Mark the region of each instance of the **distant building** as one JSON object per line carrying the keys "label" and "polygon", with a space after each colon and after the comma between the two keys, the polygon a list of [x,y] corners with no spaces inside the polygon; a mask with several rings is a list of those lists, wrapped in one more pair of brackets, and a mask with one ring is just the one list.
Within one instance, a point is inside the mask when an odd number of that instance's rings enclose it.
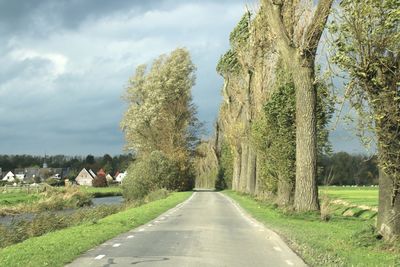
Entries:
{"label": "distant building", "polygon": [[106,177],[108,183],[112,183],[113,181],[113,177],[109,174],[107,174]]}
{"label": "distant building", "polygon": [[33,167],[29,168],[25,168],[25,179],[28,181],[32,181],[32,182],[36,181],[40,181],[41,180],[39,174],[39,168],[37,167]]}
{"label": "distant building", "polygon": [[127,174],[127,171],[126,171],[122,173],[119,173],[115,178],[116,181],[120,183],[123,181]]}
{"label": "distant building", "polygon": [[4,181],[13,182],[15,181],[15,177],[14,172],[13,174],[10,170],[2,179]]}
{"label": "distant building", "polygon": [[96,174],[90,169],[89,168],[89,172],[93,178],[96,177]]}
{"label": "distant building", "polygon": [[86,170],[86,168],[83,168],[76,178],[75,177],[75,181],[80,185],[91,186],[93,185],[93,180],[96,176],[92,170]]}
{"label": "distant building", "polygon": [[21,181],[24,181],[25,179],[25,174],[23,173],[17,173],[19,174],[15,174],[15,178]]}
{"label": "distant building", "polygon": [[101,177],[105,177],[106,175],[105,171],[101,168],[97,173],[97,176]]}

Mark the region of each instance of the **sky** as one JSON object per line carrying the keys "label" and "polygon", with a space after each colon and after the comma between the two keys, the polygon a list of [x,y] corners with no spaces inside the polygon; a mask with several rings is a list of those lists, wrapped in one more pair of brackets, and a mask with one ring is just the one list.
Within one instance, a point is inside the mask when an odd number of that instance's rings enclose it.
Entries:
{"label": "sky", "polygon": [[[200,121],[204,121],[210,135],[221,98],[222,79],[214,69],[220,57],[229,47],[229,34],[244,12],[246,4],[251,9],[256,8],[255,0],[145,0],[84,0],[0,0],[0,154],[31,154],[38,155],[51,154],[84,155],[88,154],[101,155],[107,153],[114,155],[123,153],[124,139],[119,124],[126,106],[121,97],[137,65],[150,62],[160,54],[167,53],[178,47],[187,47],[197,68],[197,81],[193,91],[194,101],[198,107]],[[365,151],[345,124],[339,123],[330,135],[334,150],[356,153]]]}

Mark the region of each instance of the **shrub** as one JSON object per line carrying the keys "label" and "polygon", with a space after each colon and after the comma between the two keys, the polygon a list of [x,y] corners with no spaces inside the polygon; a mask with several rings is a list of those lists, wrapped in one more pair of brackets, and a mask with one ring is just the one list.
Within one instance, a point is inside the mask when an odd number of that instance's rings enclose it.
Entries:
{"label": "shrub", "polygon": [[93,184],[92,182],[93,187],[107,187],[108,185],[106,177],[102,175],[100,175],[96,176],[93,180]]}
{"label": "shrub", "polygon": [[62,184],[62,181],[59,180],[54,178],[49,178],[45,180],[45,184],[46,183],[51,186],[58,186]]}
{"label": "shrub", "polygon": [[168,190],[175,190],[179,189],[180,182],[182,181],[179,169],[176,163],[166,157],[165,154],[159,151],[154,151],[149,156],[139,159],[128,168],[127,176],[122,183],[122,190],[124,198],[129,201],[142,199],[151,192],[164,188]]}
{"label": "shrub", "polygon": [[150,202],[166,198],[169,194],[169,191],[163,188],[155,191],[150,192],[144,199],[145,202]]}
{"label": "shrub", "polygon": [[43,235],[47,233],[87,222],[93,222],[112,214],[119,212],[125,208],[123,205],[111,205],[109,206],[101,206],[94,208],[89,208],[78,210],[76,212],[64,214],[58,214],[46,212],[37,214],[31,219],[17,221],[8,226],[0,224],[0,248],[2,248],[17,243],[21,242],[29,238]]}

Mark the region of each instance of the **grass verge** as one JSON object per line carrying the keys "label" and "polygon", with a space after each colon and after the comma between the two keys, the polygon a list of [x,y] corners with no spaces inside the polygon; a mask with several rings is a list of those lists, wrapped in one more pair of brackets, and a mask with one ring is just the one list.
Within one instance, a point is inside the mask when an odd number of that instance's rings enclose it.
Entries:
{"label": "grass verge", "polygon": [[249,196],[243,195],[230,191],[223,191],[235,201],[255,218],[277,233],[311,266],[400,266],[400,245],[390,246],[390,247],[381,240],[378,240],[374,234],[374,220],[350,217],[337,216],[333,216],[329,222],[321,221],[319,215],[314,213],[298,214],[286,214],[270,205],[256,201]]}
{"label": "grass verge", "polygon": [[188,198],[192,192],[181,192],[179,193],[173,193],[165,199],[158,200],[107,217],[100,220],[65,229],[47,234],[43,236],[29,239],[19,244],[7,247],[0,251],[0,266],[62,266],[71,261],[86,251],[122,233],[139,226],[155,218],[162,213]]}
{"label": "grass verge", "polygon": [[80,186],[80,189],[84,192],[90,193],[92,197],[101,197],[118,196],[122,196],[122,187],[118,185],[119,186],[101,187],[90,187]]}
{"label": "grass verge", "polygon": [[13,205],[21,203],[31,203],[36,201],[40,199],[39,195],[33,193],[29,194],[24,192],[9,192],[11,193],[0,192],[0,206],[6,206]]}

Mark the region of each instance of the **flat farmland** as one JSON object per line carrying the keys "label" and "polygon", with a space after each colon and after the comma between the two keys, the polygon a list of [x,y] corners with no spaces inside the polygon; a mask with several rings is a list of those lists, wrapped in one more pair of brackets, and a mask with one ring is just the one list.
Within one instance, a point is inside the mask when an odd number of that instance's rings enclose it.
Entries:
{"label": "flat farmland", "polygon": [[364,205],[372,207],[378,207],[378,187],[352,187],[330,186],[320,186],[319,189],[320,196],[326,195],[333,199],[339,199],[355,205]]}

